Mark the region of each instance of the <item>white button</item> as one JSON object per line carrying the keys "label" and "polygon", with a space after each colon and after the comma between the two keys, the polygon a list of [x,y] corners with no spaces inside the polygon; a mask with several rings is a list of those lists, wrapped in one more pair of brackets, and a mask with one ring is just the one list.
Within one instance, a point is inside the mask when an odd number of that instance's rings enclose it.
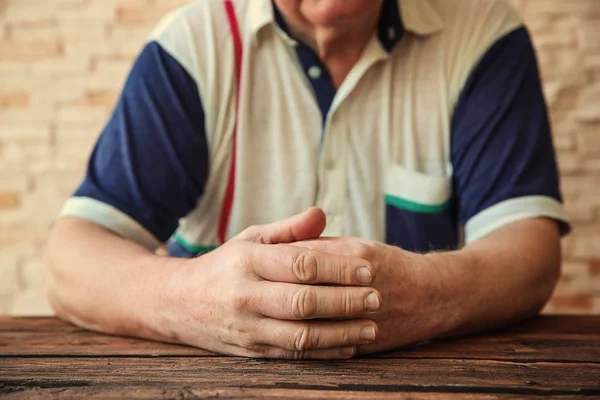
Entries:
{"label": "white button", "polygon": [[394,40],[396,37],[396,31],[393,27],[389,27],[391,28],[388,28],[388,36],[390,40]]}
{"label": "white button", "polygon": [[309,74],[310,78],[315,79],[315,80],[320,78],[322,73],[321,68],[317,66],[313,66],[308,69],[308,76]]}

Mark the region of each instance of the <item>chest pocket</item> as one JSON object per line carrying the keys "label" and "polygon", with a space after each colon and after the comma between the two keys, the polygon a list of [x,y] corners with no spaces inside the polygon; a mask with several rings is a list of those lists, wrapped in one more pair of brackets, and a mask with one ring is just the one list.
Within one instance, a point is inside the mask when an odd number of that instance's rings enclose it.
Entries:
{"label": "chest pocket", "polygon": [[457,211],[456,202],[452,195],[452,178],[435,176],[418,172],[399,165],[393,165],[387,170],[385,185],[386,242],[409,251],[422,252],[457,249],[459,240]]}

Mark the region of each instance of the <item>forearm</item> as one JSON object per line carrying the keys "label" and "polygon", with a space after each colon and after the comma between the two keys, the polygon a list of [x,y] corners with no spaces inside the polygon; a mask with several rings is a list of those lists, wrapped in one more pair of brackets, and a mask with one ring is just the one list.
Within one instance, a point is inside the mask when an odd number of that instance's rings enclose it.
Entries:
{"label": "forearm", "polygon": [[140,246],[125,240],[95,224],[78,218],[64,218],[58,221],[52,232],[48,246],[46,265],[46,276],[48,296],[57,316],[85,328],[115,334],[138,336],[153,339],[166,340],[156,316],[156,311],[162,307],[165,302],[164,294],[171,272],[182,264],[182,260],[157,256]]}
{"label": "forearm", "polygon": [[427,255],[440,279],[441,297],[446,303],[446,315],[436,315],[437,318],[449,319],[450,323],[445,325],[447,331],[441,335],[452,336],[474,333],[499,327],[528,318],[538,313],[550,297],[560,274],[560,243],[558,230],[554,222],[540,219],[516,222],[458,251]]}

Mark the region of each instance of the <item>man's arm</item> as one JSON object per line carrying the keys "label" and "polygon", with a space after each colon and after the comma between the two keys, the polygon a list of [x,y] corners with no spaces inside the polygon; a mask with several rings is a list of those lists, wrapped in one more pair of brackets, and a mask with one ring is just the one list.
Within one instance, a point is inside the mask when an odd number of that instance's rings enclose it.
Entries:
{"label": "man's arm", "polygon": [[46,283],[48,296],[57,316],[84,328],[114,334],[137,336],[159,340],[169,340],[154,313],[157,309],[174,270],[181,267],[187,260],[157,256],[143,247],[120,237],[95,223],[80,218],[64,217],[57,222],[50,236],[46,258]]}
{"label": "man's arm", "polygon": [[350,255],[369,260],[377,271],[377,278],[373,286],[380,291],[383,301],[380,311],[374,318],[380,329],[377,341],[370,345],[361,346],[362,353],[383,351],[437,338],[470,334],[504,326],[536,315],[549,298],[560,273],[560,245],[558,229],[554,221],[543,219],[528,219],[512,223],[498,230],[458,251],[423,254],[410,253],[396,247],[357,238],[328,238],[296,243],[300,247],[336,254]]}
{"label": "man's arm", "polygon": [[476,241],[459,251],[444,253],[433,253],[426,256],[431,262],[434,269],[438,275],[441,292],[450,306],[448,315],[437,315],[438,318],[450,318],[451,323],[445,335],[463,335],[500,327],[526,319],[537,314],[549,299],[560,275],[561,256],[559,231],[556,222],[546,219],[529,219],[512,223]]}

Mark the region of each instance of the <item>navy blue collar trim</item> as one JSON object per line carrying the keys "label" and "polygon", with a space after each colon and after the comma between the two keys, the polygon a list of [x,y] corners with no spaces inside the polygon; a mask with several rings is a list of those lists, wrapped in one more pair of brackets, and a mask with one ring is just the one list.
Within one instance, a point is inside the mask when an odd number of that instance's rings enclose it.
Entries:
{"label": "navy blue collar trim", "polygon": [[[378,26],[378,37],[385,50],[390,53],[397,43],[402,39],[404,32],[404,25],[402,21],[401,14],[399,9],[397,0],[384,0],[382,7],[381,14]],[[280,11],[273,0],[272,2],[275,22],[283,32],[292,37],[287,25]]]}
{"label": "navy blue collar trim", "polygon": [[273,0],[272,1],[272,2],[274,17],[275,22],[278,27],[289,36],[292,37],[286,22],[285,21],[280,11]]}
{"label": "navy blue collar trim", "polygon": [[382,45],[386,50],[389,53],[402,38],[404,33],[404,28],[397,0],[384,0],[378,27],[378,37]]}

